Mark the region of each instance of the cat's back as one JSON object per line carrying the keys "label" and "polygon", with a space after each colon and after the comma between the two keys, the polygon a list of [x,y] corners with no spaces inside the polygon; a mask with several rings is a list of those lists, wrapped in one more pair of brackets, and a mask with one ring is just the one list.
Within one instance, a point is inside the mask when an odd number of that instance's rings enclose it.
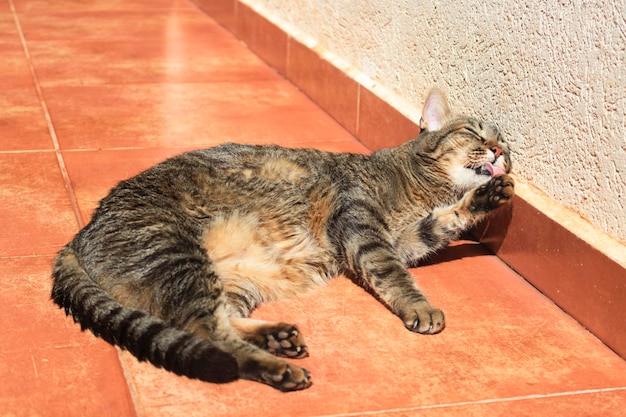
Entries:
{"label": "cat's back", "polygon": [[168,159],[130,180],[143,186],[154,184],[162,186],[175,185],[172,190],[186,189],[187,185],[194,187],[198,185],[198,181],[206,181],[215,186],[221,181],[225,187],[232,184],[238,186],[245,183],[263,184],[261,183],[299,184],[305,187],[315,181],[323,180],[329,175],[336,177],[335,168],[341,163],[359,156],[348,154],[338,154],[311,149],[293,149],[276,146],[244,145],[230,143],[212,148],[188,152]]}
{"label": "cat's back", "polygon": [[336,193],[347,172],[354,172],[357,166],[363,166],[362,155],[337,154],[310,149],[292,149],[275,146],[264,146],[225,144],[213,148],[188,152],[176,156],[154,166],[132,178],[122,181],[100,202],[87,229],[96,232],[103,229],[106,233],[122,229],[153,229],[152,224],[175,224],[199,231],[216,218],[238,213],[253,214],[260,219],[269,219],[273,222],[301,223],[326,216],[331,209]]}
{"label": "cat's back", "polygon": [[325,161],[332,156],[328,153],[307,149],[289,149],[276,146],[262,146],[231,144],[226,144],[212,148],[187,152],[168,159],[129,179],[121,181],[101,202],[107,209],[127,207],[141,208],[140,202],[157,204],[164,209],[175,207],[179,202],[202,196],[216,201],[226,197],[223,193],[230,189],[244,198],[245,193],[256,193],[260,196],[268,192],[268,188],[288,190],[290,188],[302,190],[322,179],[325,165],[332,166]]}

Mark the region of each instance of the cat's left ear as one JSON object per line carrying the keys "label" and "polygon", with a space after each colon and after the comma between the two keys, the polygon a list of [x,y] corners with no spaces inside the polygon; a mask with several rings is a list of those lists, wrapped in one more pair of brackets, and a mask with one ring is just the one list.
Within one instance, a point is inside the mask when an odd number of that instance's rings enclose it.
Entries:
{"label": "cat's left ear", "polygon": [[420,129],[428,131],[435,131],[440,129],[444,121],[450,113],[450,110],[445,95],[437,88],[433,88],[430,92],[425,102],[420,121]]}

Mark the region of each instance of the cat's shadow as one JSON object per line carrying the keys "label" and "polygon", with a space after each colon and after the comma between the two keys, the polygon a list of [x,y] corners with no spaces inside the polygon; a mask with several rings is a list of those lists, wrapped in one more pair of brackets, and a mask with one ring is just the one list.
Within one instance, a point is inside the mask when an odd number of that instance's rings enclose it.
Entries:
{"label": "cat's shadow", "polygon": [[439,251],[425,259],[413,265],[410,265],[411,268],[418,268],[422,266],[432,265],[468,258],[493,254],[487,247],[469,236],[466,236],[462,239],[451,243],[444,249]]}
{"label": "cat's shadow", "polygon": [[[459,260],[465,258],[491,255],[492,253],[488,248],[469,235],[463,235],[461,239],[450,243],[446,248],[432,255],[427,259],[421,261],[413,265],[409,265],[409,268],[418,268],[424,266],[432,265]],[[384,305],[386,305],[362,278],[349,274],[345,274],[346,277],[366,291]]]}

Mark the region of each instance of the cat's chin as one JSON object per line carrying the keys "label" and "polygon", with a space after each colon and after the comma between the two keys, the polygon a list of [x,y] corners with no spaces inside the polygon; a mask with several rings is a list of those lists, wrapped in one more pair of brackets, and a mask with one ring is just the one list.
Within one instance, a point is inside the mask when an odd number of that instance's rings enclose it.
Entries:
{"label": "cat's chin", "polygon": [[454,183],[459,191],[465,192],[468,191],[489,181],[492,177],[506,173],[505,169],[497,165],[488,162],[483,165],[476,168],[464,167],[453,170],[450,174]]}

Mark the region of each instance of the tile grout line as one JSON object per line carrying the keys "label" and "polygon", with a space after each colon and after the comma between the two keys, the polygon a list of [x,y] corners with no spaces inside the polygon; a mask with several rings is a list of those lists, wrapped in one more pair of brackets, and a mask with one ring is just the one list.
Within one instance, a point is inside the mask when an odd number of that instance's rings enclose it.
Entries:
{"label": "tile grout line", "polygon": [[[46,123],[53,145],[59,168],[63,178],[64,185],[78,224],[80,228],[84,227],[84,223],[74,191],[60,148],[57,135],[46,103],[43,94],[29,51],[22,29],[19,19],[12,0],[9,0],[9,6],[29,67],[35,88],[44,116]],[[118,361],[124,375],[125,381],[128,388],[135,415],[139,417],[143,416],[142,408],[140,408],[135,387],[131,382],[127,371],[121,359],[121,353],[118,348],[117,353]]]}
{"label": "tile grout line", "polygon": [[45,253],[41,253],[43,254],[22,255],[2,255],[0,256],[0,260],[21,259],[26,259],[43,258],[50,259],[50,257],[52,257],[56,256],[56,253],[51,253],[47,254]]}
{"label": "tile grout line", "polygon": [[125,363],[123,359],[123,350],[119,347],[115,345],[115,348],[119,362],[120,362],[121,369],[125,379],[134,409],[135,415],[137,417],[145,417],[146,415],[144,408],[141,404],[140,396],[135,380],[131,371]]}
{"label": "tile grout line", "polygon": [[54,152],[54,149],[24,149],[20,150],[2,150],[0,151],[0,155],[13,154],[22,154],[35,153],[39,153]]}
{"label": "tile grout line", "polygon": [[84,225],[78,204],[60,148],[57,136],[43,94],[31,57],[18,16],[14,5],[13,0],[8,0],[9,6],[23,49],[31,74],[34,85],[50,136],[53,143],[54,150],[61,173],[66,191],[79,226],[81,229]]}
{"label": "tile grout line", "polygon": [[580,395],[626,391],[626,387],[614,387],[610,388],[605,388],[570,391],[559,392],[547,394],[532,394],[519,396],[487,399],[472,401],[464,401],[452,403],[438,404],[390,409],[385,409],[374,411],[368,411],[345,413],[322,415],[317,417],[357,417],[383,415],[408,412],[411,411],[422,411],[436,409],[460,407],[478,405],[503,403],[519,401],[535,400],[573,396]]}

